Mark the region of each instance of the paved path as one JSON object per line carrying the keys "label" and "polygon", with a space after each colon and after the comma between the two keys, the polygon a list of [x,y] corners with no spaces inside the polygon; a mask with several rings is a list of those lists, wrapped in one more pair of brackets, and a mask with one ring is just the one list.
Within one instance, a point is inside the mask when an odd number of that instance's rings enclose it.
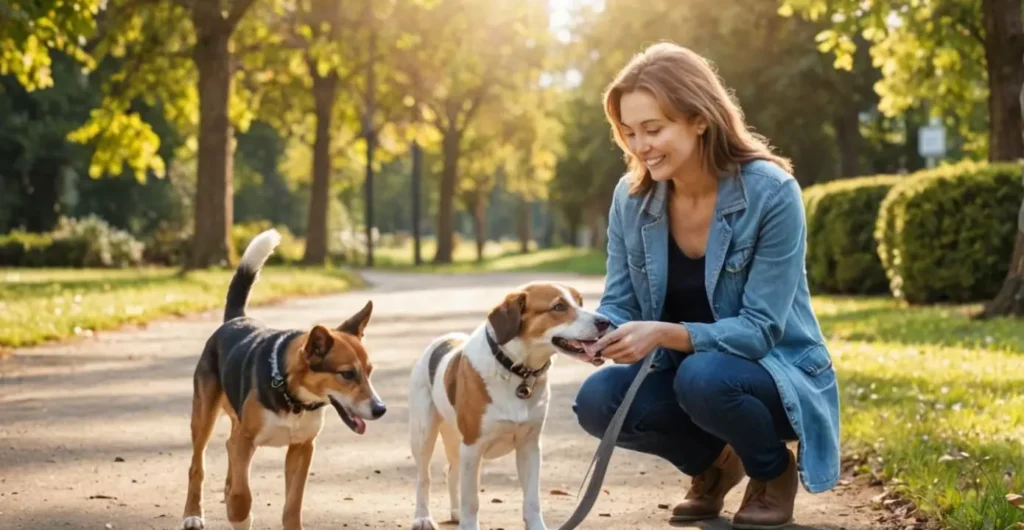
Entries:
{"label": "paved path", "polygon": [[[89,339],[16,351],[13,358],[0,362],[0,529],[174,529],[178,525],[184,500],[190,452],[189,421],[192,370],[206,337],[219,323],[220,310],[186,318],[157,322],[145,328],[103,333]],[[406,380],[413,360],[433,336],[448,330],[470,330],[510,287],[537,276],[517,274],[449,276],[366,273],[374,288],[340,295],[305,299],[250,309],[250,314],[282,326],[306,327],[318,322],[336,324],[373,298],[376,309],[366,339],[375,364],[374,383],[390,407],[386,418],[370,424],[365,436],[356,436],[331,414],[319,440],[305,499],[305,528],[408,528],[413,514],[415,473],[407,442]],[[575,389],[595,368],[563,359],[554,366],[552,411],[543,439],[542,499],[548,524],[555,529],[575,507],[575,493],[598,442],[580,431],[569,408]],[[610,467],[603,494],[583,528],[666,528],[669,512],[658,505],[674,505],[683,496],[689,479],[655,457],[617,450]],[[845,485],[828,494],[812,496],[800,491],[797,528],[871,528],[876,515],[863,507],[872,492]],[[513,457],[484,464],[481,524],[484,530],[523,528],[519,515],[520,498]],[[262,448],[252,464],[255,528],[278,528],[283,500],[283,449]],[[226,463],[224,446],[229,422],[222,416],[208,450],[205,507],[209,529],[228,528],[221,498]],[[438,517],[448,512],[440,443],[434,460],[432,509]],[[572,282],[593,307],[602,286],[593,277],[543,275]],[[742,495],[742,484],[727,500],[727,511],[735,510]],[[725,519],[694,528],[730,528]],[[571,492],[571,497],[550,494],[555,487]]]}

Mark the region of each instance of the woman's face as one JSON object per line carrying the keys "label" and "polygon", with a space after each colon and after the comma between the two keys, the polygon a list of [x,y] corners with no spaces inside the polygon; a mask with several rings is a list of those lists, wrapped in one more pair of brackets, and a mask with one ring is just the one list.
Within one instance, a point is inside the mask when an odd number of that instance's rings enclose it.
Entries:
{"label": "woman's face", "polygon": [[654,181],[665,181],[700,167],[699,153],[697,148],[699,135],[703,133],[705,127],[700,120],[689,120],[671,121],[662,112],[655,98],[644,89],[623,94],[620,100],[620,110],[622,130],[630,150],[647,168]]}

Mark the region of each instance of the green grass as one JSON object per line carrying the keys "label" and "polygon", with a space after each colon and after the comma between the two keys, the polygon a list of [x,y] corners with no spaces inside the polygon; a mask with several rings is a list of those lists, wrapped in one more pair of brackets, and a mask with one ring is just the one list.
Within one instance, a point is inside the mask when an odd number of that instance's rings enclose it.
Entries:
{"label": "green grass", "polygon": [[[176,269],[167,268],[119,269],[0,269],[0,347],[22,347],[76,336],[129,324],[146,322],[157,318],[223,307],[227,287],[234,270],[197,271],[180,278]],[[322,294],[347,290],[362,285],[358,276],[346,270],[334,269],[268,266],[263,270],[250,298],[252,304],[266,303],[289,296]]]}
{"label": "green grass", "polygon": [[596,250],[565,247],[538,250],[535,245],[531,245],[529,254],[520,254],[518,242],[488,242],[485,248],[483,261],[476,261],[476,250],[473,242],[466,242],[456,245],[453,255],[453,263],[440,265],[431,264],[436,247],[431,239],[423,243],[421,254],[425,264],[417,267],[413,265],[413,252],[411,243],[400,247],[383,248],[375,251],[375,267],[387,270],[451,274],[460,273],[509,271],[528,272],[558,272],[603,275],[605,271],[605,255]]}
{"label": "green grass", "polygon": [[929,514],[950,528],[1011,529],[1024,520],[1024,512],[1007,503],[1005,494],[1024,490],[1024,330],[1024,321],[1002,318],[986,322],[970,321],[968,311],[977,307],[904,308],[891,300],[879,298],[857,299],[818,297],[814,302],[835,359],[841,391],[842,431],[845,455],[875,473]]}

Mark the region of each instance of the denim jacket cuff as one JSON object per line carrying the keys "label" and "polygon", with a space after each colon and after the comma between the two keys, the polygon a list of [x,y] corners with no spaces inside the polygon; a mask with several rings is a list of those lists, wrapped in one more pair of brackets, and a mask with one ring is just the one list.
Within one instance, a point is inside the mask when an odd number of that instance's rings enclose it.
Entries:
{"label": "denim jacket cuff", "polygon": [[717,338],[714,336],[711,325],[706,323],[686,322],[681,323],[690,335],[690,339],[694,352],[705,351],[719,351]]}

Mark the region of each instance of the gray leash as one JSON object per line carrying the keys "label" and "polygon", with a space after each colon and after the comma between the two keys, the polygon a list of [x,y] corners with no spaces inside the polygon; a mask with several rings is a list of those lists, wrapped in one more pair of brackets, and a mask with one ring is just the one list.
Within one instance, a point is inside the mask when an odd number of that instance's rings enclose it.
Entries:
{"label": "gray leash", "polygon": [[646,356],[638,373],[632,383],[608,426],[591,462],[594,473],[588,485],[585,493],[567,522],[560,526],[558,530],[572,530],[581,524],[592,508],[600,492],[616,441],[623,425],[625,417],[640,386],[647,375],[657,351],[650,353]]}

